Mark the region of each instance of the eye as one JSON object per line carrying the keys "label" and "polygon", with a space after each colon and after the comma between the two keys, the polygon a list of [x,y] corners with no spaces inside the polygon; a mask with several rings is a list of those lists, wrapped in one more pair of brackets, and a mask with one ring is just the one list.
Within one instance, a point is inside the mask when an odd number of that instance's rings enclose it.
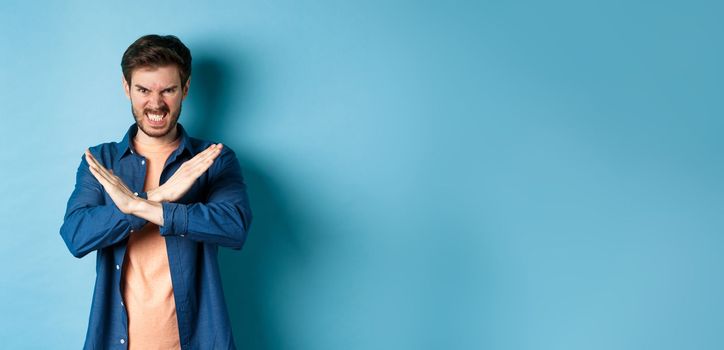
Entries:
{"label": "eye", "polygon": [[139,91],[139,92],[144,94],[148,92],[148,90],[144,88],[138,88],[137,91]]}
{"label": "eye", "polygon": [[172,94],[176,92],[176,88],[172,88],[164,90],[164,93],[168,94]]}

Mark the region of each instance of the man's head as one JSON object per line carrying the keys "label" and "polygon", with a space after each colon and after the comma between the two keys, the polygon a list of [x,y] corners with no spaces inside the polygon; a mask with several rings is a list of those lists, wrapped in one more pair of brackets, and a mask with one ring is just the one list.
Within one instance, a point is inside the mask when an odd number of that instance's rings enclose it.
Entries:
{"label": "man's head", "polygon": [[123,55],[121,65],[123,73],[123,84],[125,92],[131,101],[133,114],[139,129],[149,136],[161,138],[165,136],[175,129],[181,110],[183,100],[187,95],[190,82],[191,68],[191,55],[189,49],[175,36],[146,35],[140,38],[130,45]]}

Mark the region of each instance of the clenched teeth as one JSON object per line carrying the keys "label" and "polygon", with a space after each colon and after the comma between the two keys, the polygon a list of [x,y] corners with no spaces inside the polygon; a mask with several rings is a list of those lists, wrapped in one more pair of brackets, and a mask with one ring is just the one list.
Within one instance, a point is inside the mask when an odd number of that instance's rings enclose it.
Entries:
{"label": "clenched teeth", "polygon": [[159,121],[163,119],[164,114],[152,114],[148,113],[147,116],[148,116],[150,120],[155,121]]}

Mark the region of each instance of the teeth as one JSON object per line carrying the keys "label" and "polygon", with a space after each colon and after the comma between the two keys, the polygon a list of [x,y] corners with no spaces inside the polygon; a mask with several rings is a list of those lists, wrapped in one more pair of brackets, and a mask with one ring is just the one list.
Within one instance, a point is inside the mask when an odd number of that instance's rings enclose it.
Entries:
{"label": "teeth", "polygon": [[154,121],[158,121],[162,120],[163,116],[163,114],[158,115],[156,114],[150,114],[150,113],[146,115],[148,116],[150,120]]}

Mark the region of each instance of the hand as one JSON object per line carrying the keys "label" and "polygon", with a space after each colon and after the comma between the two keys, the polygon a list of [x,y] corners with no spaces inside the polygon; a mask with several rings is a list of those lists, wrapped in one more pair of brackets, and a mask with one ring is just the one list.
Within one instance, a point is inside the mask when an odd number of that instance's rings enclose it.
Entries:
{"label": "hand", "polygon": [[208,148],[182,164],[177,170],[164,184],[157,188],[147,192],[147,196],[148,200],[161,203],[162,201],[172,202],[176,201],[186,194],[193,184],[213,163],[216,158],[220,155],[223,145],[219,143],[209,146]]}
{"label": "hand", "polygon": [[102,185],[120,211],[126,214],[130,214],[139,200],[134,194],[123,182],[120,178],[104,167],[95,159],[88,149],[87,149],[85,153],[86,160],[89,165],[89,168],[92,174]]}

